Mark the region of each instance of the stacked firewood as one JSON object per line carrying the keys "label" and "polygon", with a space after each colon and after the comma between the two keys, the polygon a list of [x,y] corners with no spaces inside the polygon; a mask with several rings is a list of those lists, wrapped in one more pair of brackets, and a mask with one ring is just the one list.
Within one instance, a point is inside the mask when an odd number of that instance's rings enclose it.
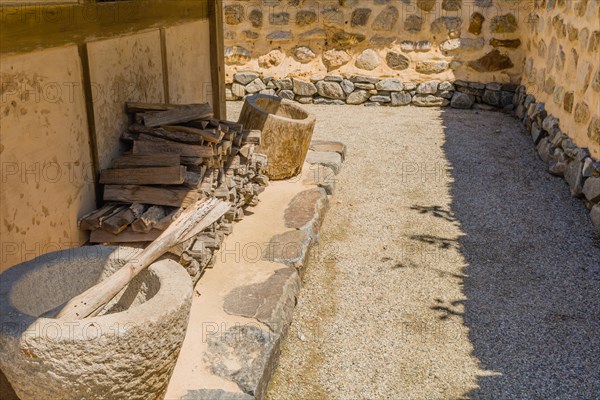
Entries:
{"label": "stacked firewood", "polygon": [[266,156],[255,152],[255,146],[260,144],[261,132],[254,130],[244,130],[240,123],[214,119],[211,107],[207,104],[178,105],[162,104],[127,103],[126,109],[133,122],[121,137],[129,149],[113,161],[109,168],[101,171],[100,183],[104,185],[103,199],[106,205],[79,219],[80,229],[89,230],[91,243],[125,243],[154,241],[186,207],[203,198],[214,197],[229,201],[232,207],[223,217],[209,228],[173,251],[194,278],[198,278],[202,271],[214,261],[213,256],[214,250],[218,249],[225,235],[232,232],[232,224],[244,218],[244,208],[258,204],[258,195],[268,183],[268,178],[263,174],[267,161]]}

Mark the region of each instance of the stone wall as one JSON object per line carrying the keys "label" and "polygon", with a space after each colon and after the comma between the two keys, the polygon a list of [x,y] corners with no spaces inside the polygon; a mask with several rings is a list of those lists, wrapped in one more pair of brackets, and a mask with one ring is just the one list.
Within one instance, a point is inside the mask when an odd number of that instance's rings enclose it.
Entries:
{"label": "stone wall", "polygon": [[481,82],[519,82],[524,54],[520,33],[530,3],[511,0],[335,0],[322,1],[302,0],[252,2],[236,0],[226,0],[224,11],[227,78],[230,83],[235,72],[251,70],[260,72],[265,76],[307,78],[315,74],[366,75],[373,77],[393,77],[416,83],[432,80],[453,81],[457,79]]}
{"label": "stone wall", "polygon": [[600,2],[596,0],[537,0],[522,33],[527,54],[524,69],[523,83],[527,92],[545,105],[547,112],[560,120],[560,127],[578,146],[587,148],[596,159],[600,159]]}
{"label": "stone wall", "polygon": [[256,92],[278,95],[305,103],[439,106],[448,104],[467,108],[478,105],[511,108],[513,103],[509,98],[515,84],[522,83],[527,92],[546,105],[546,110],[560,120],[561,129],[580,146],[588,148],[594,158],[600,159],[600,0],[326,0],[276,0],[259,2],[236,0],[226,0],[224,8],[227,96],[231,101]]}

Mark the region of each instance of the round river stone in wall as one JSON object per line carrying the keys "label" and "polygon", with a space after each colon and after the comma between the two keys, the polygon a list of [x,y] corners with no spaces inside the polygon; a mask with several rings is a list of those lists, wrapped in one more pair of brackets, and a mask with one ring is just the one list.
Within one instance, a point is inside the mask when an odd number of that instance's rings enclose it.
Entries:
{"label": "round river stone in wall", "polygon": [[345,99],[345,94],[341,87],[337,82],[325,81],[320,81],[316,83],[317,91],[320,96],[332,99]]}
{"label": "round river stone in wall", "polygon": [[378,55],[374,50],[370,49],[366,49],[358,56],[355,62],[356,67],[365,70],[372,70],[378,67],[380,63]]}
{"label": "round river stone in wall", "polygon": [[399,12],[397,8],[393,6],[389,6],[379,13],[375,19],[372,24],[372,30],[387,31],[392,30],[397,21],[399,17]]}

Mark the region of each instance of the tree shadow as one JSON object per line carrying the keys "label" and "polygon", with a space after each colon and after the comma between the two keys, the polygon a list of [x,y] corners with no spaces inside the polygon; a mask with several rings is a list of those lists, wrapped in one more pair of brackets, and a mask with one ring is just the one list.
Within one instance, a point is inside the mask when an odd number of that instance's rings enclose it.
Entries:
{"label": "tree shadow", "polygon": [[[452,201],[451,210],[445,211],[430,207],[414,206],[417,211],[432,213],[440,218],[456,220],[464,234],[457,243],[467,263],[463,280],[465,296],[463,318],[480,367],[491,373],[478,376],[478,388],[463,394],[468,398],[499,399],[532,398],[597,398],[600,391],[600,250],[587,208],[578,200],[572,198],[563,180],[551,176],[535,153],[535,148],[518,121],[499,113],[457,110],[446,108],[442,112],[446,140],[443,147],[452,171],[451,195]],[[437,301],[430,307],[440,312],[440,319],[459,314],[452,305]],[[465,128],[464,119],[469,117],[469,125],[478,127]]]}

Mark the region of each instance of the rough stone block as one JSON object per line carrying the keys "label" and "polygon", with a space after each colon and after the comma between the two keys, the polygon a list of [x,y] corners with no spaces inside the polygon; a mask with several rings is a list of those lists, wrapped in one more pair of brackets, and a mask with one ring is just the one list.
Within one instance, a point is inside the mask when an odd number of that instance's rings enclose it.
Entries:
{"label": "rough stone block", "polygon": [[404,92],[394,92],[392,93],[391,94],[391,105],[394,106],[404,106],[410,104],[412,100],[412,95],[411,97],[410,93]]}
{"label": "rough stone block", "polygon": [[582,191],[586,199],[592,202],[600,202],[600,177],[590,177],[585,180]]}
{"label": "rough stone block", "polygon": [[455,92],[451,100],[450,106],[454,108],[461,109],[470,109],[473,105],[475,101],[475,96],[459,92]]}

